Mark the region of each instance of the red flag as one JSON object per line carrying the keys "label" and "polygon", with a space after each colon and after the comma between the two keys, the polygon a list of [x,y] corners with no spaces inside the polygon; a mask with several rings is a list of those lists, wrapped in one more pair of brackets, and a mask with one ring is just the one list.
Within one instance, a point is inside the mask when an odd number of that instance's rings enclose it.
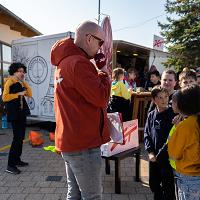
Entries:
{"label": "red flag", "polygon": [[101,49],[104,55],[105,55],[106,61],[106,65],[109,71],[110,77],[112,74],[112,59],[113,45],[112,34],[112,30],[110,21],[110,17],[108,16],[106,16],[103,20],[101,26],[103,28],[105,36],[104,44],[103,44]]}

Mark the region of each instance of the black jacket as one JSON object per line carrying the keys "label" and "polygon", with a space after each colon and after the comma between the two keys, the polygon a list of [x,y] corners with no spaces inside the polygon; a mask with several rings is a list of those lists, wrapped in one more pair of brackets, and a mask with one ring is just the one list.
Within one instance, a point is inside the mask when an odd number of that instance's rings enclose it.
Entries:
{"label": "black jacket", "polygon": [[[24,96],[20,96],[16,99],[14,99],[8,102],[6,102],[6,108],[8,121],[12,121],[17,119],[22,115],[26,116],[30,115],[30,110],[28,106]],[[9,93],[12,94],[13,94],[24,91],[25,90],[19,82],[15,82],[17,83],[11,85],[9,89]]]}
{"label": "black jacket", "polygon": [[156,108],[148,114],[147,120],[145,126],[144,134],[144,138],[145,150],[147,150],[149,153],[152,152],[156,155],[166,142],[170,131],[173,125],[172,123],[172,119],[173,119],[175,115],[171,107],[170,107],[164,111],[159,113]]}

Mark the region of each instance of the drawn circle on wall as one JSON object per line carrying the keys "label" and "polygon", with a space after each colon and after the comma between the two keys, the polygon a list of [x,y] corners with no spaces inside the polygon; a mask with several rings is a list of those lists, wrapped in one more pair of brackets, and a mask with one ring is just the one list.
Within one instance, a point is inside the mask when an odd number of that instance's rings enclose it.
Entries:
{"label": "drawn circle on wall", "polygon": [[30,110],[33,110],[35,107],[35,103],[34,98],[30,97],[27,97],[27,103],[29,107]]}
{"label": "drawn circle on wall", "polygon": [[36,84],[40,84],[45,81],[46,78],[48,73],[48,67],[46,62],[44,58],[40,56],[35,56],[37,57],[32,58],[28,66],[28,75],[31,81]]}

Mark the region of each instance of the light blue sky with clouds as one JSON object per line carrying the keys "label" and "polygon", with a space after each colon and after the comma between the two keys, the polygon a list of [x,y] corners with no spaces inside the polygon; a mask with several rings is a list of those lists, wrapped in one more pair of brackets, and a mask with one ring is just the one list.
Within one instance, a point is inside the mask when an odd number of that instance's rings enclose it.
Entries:
{"label": "light blue sky with clouds", "polygon": [[[0,4],[1,4],[19,17],[39,31],[44,34],[48,34],[60,33],[68,31],[75,31],[75,29],[79,23],[85,20],[90,20],[94,21],[98,19],[98,6],[99,0],[0,0]],[[109,15],[111,19],[111,23],[113,31],[113,39],[123,40],[149,47],[153,47],[153,35],[160,35],[160,29],[158,26],[157,21],[166,22],[166,17],[164,5],[167,1],[165,0],[101,0],[101,20],[104,16],[103,14]]]}

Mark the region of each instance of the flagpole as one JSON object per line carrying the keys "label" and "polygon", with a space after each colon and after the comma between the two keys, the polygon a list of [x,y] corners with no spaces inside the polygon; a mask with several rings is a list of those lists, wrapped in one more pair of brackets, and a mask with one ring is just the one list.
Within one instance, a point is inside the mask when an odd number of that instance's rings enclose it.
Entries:
{"label": "flagpole", "polygon": [[98,5],[98,24],[100,24],[100,0],[99,0]]}

